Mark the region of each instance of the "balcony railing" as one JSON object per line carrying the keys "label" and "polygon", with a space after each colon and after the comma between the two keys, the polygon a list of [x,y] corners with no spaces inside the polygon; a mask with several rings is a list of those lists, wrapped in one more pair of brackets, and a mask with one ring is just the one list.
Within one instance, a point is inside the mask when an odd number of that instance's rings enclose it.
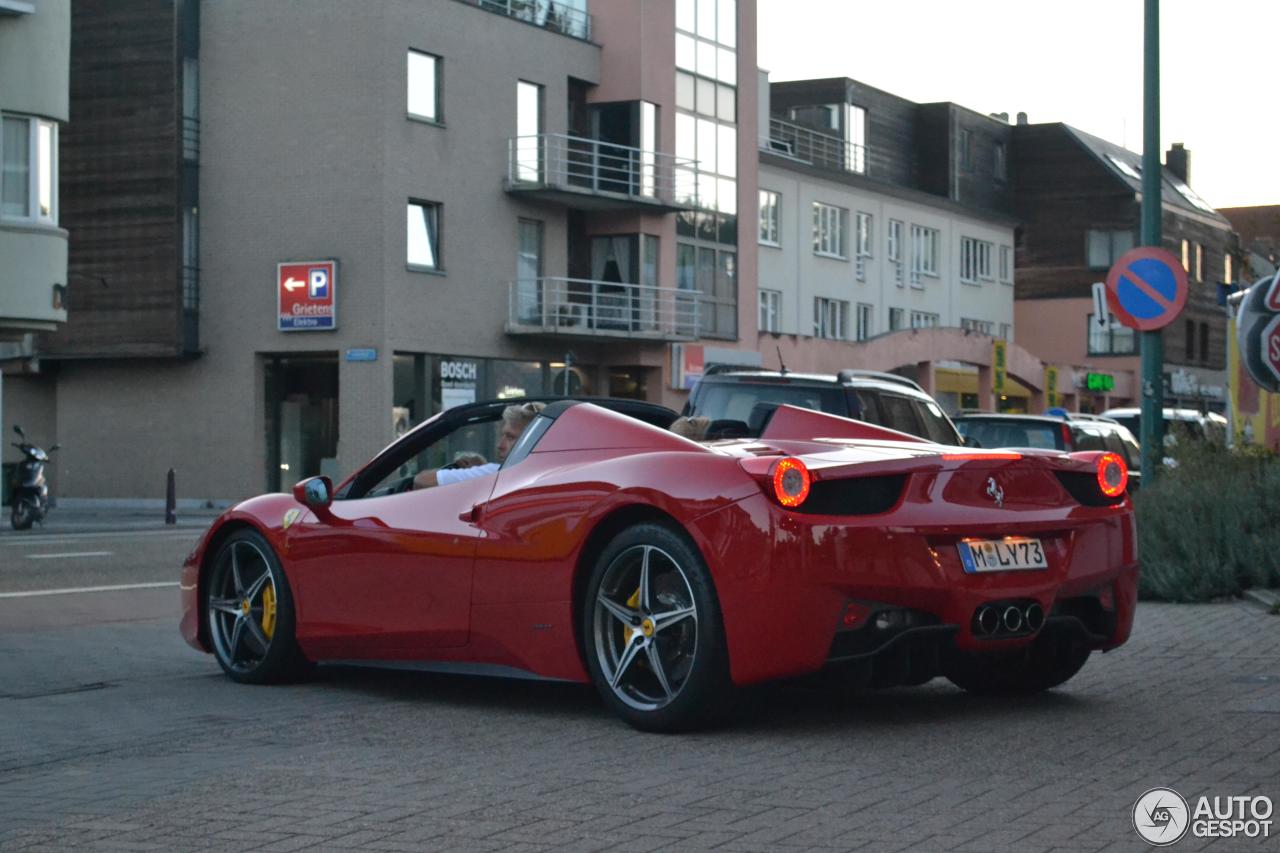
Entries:
{"label": "balcony railing", "polygon": [[692,340],[697,338],[699,326],[699,293],[657,286],[556,277],[517,280],[510,283],[507,331],[513,334],[552,334],[565,336],[647,338],[666,341]]}
{"label": "balcony railing", "polygon": [[511,17],[571,37],[588,41],[591,36],[591,16],[586,11],[552,0],[463,0],[486,10]]}
{"label": "balcony railing", "polygon": [[181,269],[182,281],[182,347],[185,352],[192,353],[199,351],[199,324],[200,284],[199,267],[184,264]]}
{"label": "balcony railing", "polygon": [[764,150],[790,157],[816,166],[862,174],[866,173],[866,147],[846,141],[840,137],[822,133],[781,119],[771,118],[769,122],[769,142]]}
{"label": "balcony railing", "polygon": [[668,154],[563,134],[540,134],[509,139],[507,187],[509,191],[540,190],[556,190],[595,197],[604,202],[610,199],[677,209],[694,206],[696,199],[697,162]]}

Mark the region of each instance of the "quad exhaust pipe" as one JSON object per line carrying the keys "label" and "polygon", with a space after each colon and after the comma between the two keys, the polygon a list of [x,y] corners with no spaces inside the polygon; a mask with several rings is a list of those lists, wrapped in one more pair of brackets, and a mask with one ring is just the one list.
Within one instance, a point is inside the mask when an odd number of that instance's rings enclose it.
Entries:
{"label": "quad exhaust pipe", "polygon": [[973,622],[974,635],[990,637],[1008,635],[1031,634],[1040,630],[1044,626],[1045,616],[1043,609],[1039,603],[1034,601],[1025,604],[1018,602],[1002,603],[983,605],[976,611]]}

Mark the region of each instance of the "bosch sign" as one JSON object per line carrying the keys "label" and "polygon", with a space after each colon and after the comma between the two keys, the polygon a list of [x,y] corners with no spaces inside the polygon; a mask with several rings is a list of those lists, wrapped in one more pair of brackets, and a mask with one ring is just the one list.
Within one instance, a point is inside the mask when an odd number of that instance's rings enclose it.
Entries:
{"label": "bosch sign", "polygon": [[281,263],[277,265],[278,331],[331,330],[336,328],[336,262],[331,260]]}

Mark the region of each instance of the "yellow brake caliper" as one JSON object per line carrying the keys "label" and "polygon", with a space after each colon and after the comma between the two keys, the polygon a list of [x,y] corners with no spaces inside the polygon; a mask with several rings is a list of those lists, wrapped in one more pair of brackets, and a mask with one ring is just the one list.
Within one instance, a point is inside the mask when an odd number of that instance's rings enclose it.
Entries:
{"label": "yellow brake caliper", "polygon": [[276,600],[274,589],[269,585],[265,585],[262,595],[263,607],[262,621],[261,623],[264,633],[268,639],[272,638],[276,621]]}
{"label": "yellow brake caliper", "polygon": [[[629,608],[636,609],[639,607],[640,595],[640,590],[638,587],[635,592],[628,599],[626,604]],[[624,626],[624,645],[629,643],[636,630],[628,626]]]}

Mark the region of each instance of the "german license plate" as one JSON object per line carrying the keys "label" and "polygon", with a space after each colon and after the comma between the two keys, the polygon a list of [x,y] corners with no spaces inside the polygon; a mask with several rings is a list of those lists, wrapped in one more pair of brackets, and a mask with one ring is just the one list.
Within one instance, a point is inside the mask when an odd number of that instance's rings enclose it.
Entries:
{"label": "german license plate", "polygon": [[1000,539],[964,539],[957,545],[965,573],[973,573],[1044,569],[1048,566],[1040,539],[1021,537],[1007,537]]}

